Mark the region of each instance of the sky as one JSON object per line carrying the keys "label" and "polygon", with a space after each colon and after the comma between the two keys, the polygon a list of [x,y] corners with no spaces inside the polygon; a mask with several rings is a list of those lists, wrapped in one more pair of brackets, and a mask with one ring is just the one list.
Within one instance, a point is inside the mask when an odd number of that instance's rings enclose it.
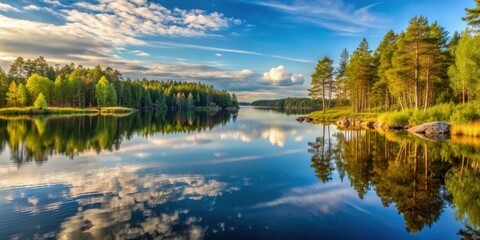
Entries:
{"label": "sky", "polygon": [[476,6],[473,0],[403,0],[399,1],[359,0],[170,0],[87,0],[83,1],[61,0],[0,0],[0,65],[5,72],[16,57],[33,58],[43,55],[51,65],[57,64],[64,65],[72,62],[87,67],[98,65],[116,68],[122,73],[124,78],[187,81],[201,82],[236,94],[241,102],[247,102],[260,99],[271,99],[287,97],[306,97],[316,63],[324,55],[337,61],[343,48],[352,53],[364,37],[369,41],[372,51],[376,48],[386,32],[391,29],[397,32],[403,31],[412,17],[418,15],[426,16],[431,22],[436,21],[449,32],[461,31],[467,26],[460,18],[465,15],[464,9]]}

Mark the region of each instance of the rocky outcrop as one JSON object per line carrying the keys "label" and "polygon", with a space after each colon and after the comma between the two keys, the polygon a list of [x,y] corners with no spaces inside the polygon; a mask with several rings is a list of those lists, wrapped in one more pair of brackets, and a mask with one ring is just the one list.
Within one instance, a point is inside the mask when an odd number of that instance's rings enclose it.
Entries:
{"label": "rocky outcrop", "polygon": [[433,135],[446,134],[450,132],[451,125],[447,123],[443,122],[431,122],[412,127],[407,130],[412,133],[422,134],[429,135]]}
{"label": "rocky outcrop", "polygon": [[[362,120],[358,118],[350,117],[346,116],[342,116],[336,121],[336,125],[341,128],[361,128],[362,126]],[[372,125],[373,127],[373,122]]]}

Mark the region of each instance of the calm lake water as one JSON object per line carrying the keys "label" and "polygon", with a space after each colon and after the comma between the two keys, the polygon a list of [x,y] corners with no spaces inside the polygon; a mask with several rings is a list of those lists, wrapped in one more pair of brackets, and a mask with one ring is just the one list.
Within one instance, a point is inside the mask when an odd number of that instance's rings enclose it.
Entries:
{"label": "calm lake water", "polygon": [[441,143],[429,142],[404,133],[364,131],[340,131],[333,125],[313,125],[295,122],[295,116],[276,111],[244,107],[237,113],[221,113],[214,115],[203,113],[138,113],[123,117],[103,116],[31,118],[19,117],[0,118],[0,239],[287,239],[444,239],[477,238],[480,222],[480,176],[477,172],[480,144],[472,139],[454,139]]}

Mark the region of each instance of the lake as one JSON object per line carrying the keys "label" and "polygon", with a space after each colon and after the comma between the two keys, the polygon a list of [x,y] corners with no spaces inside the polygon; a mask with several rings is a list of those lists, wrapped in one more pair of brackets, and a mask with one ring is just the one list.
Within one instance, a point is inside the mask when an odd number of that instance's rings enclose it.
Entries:
{"label": "lake", "polygon": [[278,110],[259,109],[244,107],[237,113],[135,113],[129,116],[15,117],[0,117],[0,239],[277,239],[443,239],[478,238],[480,222],[480,175],[477,168],[480,155],[480,141],[473,139],[453,139],[443,142],[430,142],[403,132],[342,131],[333,125],[314,125],[295,122],[296,115],[285,114]]}

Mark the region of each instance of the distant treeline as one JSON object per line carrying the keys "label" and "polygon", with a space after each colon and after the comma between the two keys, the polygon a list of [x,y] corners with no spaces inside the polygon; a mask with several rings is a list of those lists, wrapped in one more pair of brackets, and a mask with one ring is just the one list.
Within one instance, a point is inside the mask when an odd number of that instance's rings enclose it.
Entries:
{"label": "distant treeline", "polygon": [[252,102],[251,105],[254,106],[275,107],[287,109],[322,109],[322,106],[323,102],[321,99],[299,98],[283,98],[285,99],[269,100],[260,100]]}
{"label": "distant treeline", "polygon": [[200,107],[236,107],[238,103],[236,96],[225,91],[219,91],[210,86],[199,83],[168,81],[157,81],[144,79],[140,80],[123,79],[122,75],[119,71],[109,67],[105,68],[98,66],[91,68],[86,68],[80,65],[73,64],[62,66],[50,66],[42,56],[32,60],[19,57],[11,65],[7,74],[0,68],[0,108],[7,107],[20,107],[33,106],[37,99],[46,99],[48,106],[65,107],[102,107],[121,106],[135,108],[155,108],[159,109],[172,108],[178,109]]}

